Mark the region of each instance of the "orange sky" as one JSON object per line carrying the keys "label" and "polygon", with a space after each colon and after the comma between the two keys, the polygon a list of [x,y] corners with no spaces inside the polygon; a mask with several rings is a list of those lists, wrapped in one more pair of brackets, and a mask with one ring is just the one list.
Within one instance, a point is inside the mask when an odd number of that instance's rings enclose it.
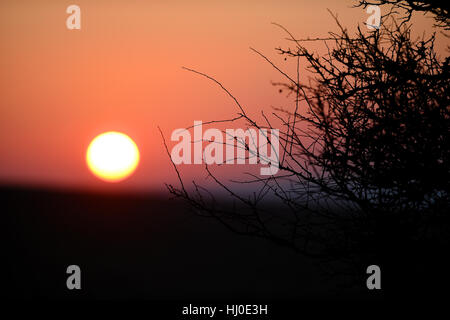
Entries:
{"label": "orange sky", "polygon": [[[283,32],[269,23],[277,22],[288,28],[298,37],[322,37],[336,28],[326,9],[338,13],[341,22],[351,28],[366,21],[368,15],[360,8],[351,8],[353,1],[338,0],[316,1],[285,0],[279,1],[124,1],[49,1],[36,0],[25,1],[1,0],[0,8],[0,184],[35,184],[68,187],[95,188],[111,188],[91,174],[85,165],[85,152],[90,141],[100,133],[113,130],[124,132],[134,139],[141,151],[141,163],[133,176],[114,187],[132,190],[162,190],[165,182],[175,182],[175,177],[157,129],[159,124],[168,139],[174,129],[192,125],[193,121],[229,118],[237,112],[234,105],[216,86],[204,79],[182,70],[183,65],[208,73],[223,82],[251,113],[287,102],[269,82],[281,79],[266,63],[249,50],[250,45],[263,52],[288,71],[293,71],[293,65],[282,60],[274,51],[275,47],[287,45]],[[65,23],[68,16],[65,9],[73,3],[81,7],[81,30],[68,30]],[[431,31],[429,19],[419,18],[416,24],[417,29]],[[194,176],[199,168],[191,168],[187,175]],[[440,42],[441,49],[447,44]]]}

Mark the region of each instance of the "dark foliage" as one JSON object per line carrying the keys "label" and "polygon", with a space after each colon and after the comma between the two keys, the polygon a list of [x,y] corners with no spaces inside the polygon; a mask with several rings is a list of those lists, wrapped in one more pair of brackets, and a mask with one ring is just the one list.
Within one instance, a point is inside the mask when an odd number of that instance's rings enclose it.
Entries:
{"label": "dark foliage", "polygon": [[[255,50],[285,78],[285,82],[274,84],[294,97],[294,107],[274,109],[271,121],[265,114],[263,124],[249,117],[236,98],[215,79],[200,73],[219,84],[240,108],[238,118],[252,128],[273,128],[276,120],[280,125],[280,174],[266,178],[255,176],[244,182],[260,186],[253,197],[243,197],[213,174],[210,167],[205,167],[211,178],[232,196],[238,205],[231,207],[221,205],[213,194],[194,183],[194,191],[187,191],[180,176],[181,188],[169,185],[169,192],[183,199],[200,214],[216,218],[235,232],[264,238],[318,259],[322,267],[334,274],[351,276],[365,271],[361,267],[376,263],[389,266],[390,270],[417,260],[441,264],[439,252],[448,247],[449,221],[450,161],[450,103],[448,95],[450,91],[449,58],[440,59],[434,50],[435,35],[417,40],[411,38],[410,26],[394,22],[368,34],[359,30],[354,36],[338,23],[339,31],[324,40],[329,54],[320,57],[303,44],[312,39],[299,40],[286,30],[292,47],[277,49],[280,54],[296,62],[296,77],[291,77],[263,55]],[[300,80],[301,66],[306,66],[313,76],[307,83]],[[267,195],[275,196],[278,200],[275,210],[262,200]],[[433,8],[428,10],[437,15],[438,22],[445,21],[439,18],[440,10]],[[417,2],[405,1],[415,10]],[[249,149],[247,141],[239,141],[245,149]]]}
{"label": "dark foliage", "polygon": [[446,30],[450,30],[450,4],[444,1],[438,0],[385,0],[360,0],[358,6],[365,8],[370,5],[389,6],[389,11],[386,16],[399,13],[401,14],[406,13],[403,19],[404,22],[409,22],[414,12],[419,12],[425,14],[429,13],[433,16],[436,22],[436,26],[444,28]]}

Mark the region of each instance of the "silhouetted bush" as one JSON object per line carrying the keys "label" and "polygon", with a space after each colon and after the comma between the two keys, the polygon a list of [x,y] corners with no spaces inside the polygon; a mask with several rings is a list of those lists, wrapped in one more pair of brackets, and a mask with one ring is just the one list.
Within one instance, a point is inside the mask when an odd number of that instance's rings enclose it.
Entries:
{"label": "silhouetted bush", "polygon": [[[411,37],[411,26],[406,23],[383,23],[379,29],[366,34],[358,28],[357,34],[352,35],[336,21],[340,31],[323,40],[329,53],[321,56],[309,50],[306,45],[311,39],[297,39],[286,30],[291,46],[277,49],[280,54],[296,62],[296,77],[289,76],[260,52],[256,52],[278,70],[286,81],[274,84],[293,98],[293,108],[276,108],[270,119],[264,115],[264,124],[250,117],[235,97],[216,80],[204,74],[194,71],[220,84],[239,107],[238,118],[252,128],[273,128],[276,120],[280,125],[280,171],[276,176],[264,177],[255,176],[247,181],[256,191],[252,197],[243,196],[213,174],[211,167],[205,169],[217,184],[229,193],[238,205],[228,207],[220,204],[214,194],[194,183],[194,191],[186,190],[180,175],[181,187],[169,185],[169,191],[175,196],[183,199],[200,214],[216,218],[236,233],[260,237],[315,258],[326,271],[341,276],[360,276],[369,264],[379,264],[397,276],[407,268],[404,281],[396,280],[399,286],[406,282],[418,263],[444,266],[441,260],[444,248],[448,248],[450,171],[449,156],[450,103],[449,58],[440,59],[434,50],[435,34],[414,41]],[[314,76],[306,83],[299,66],[305,66]],[[248,150],[248,142],[240,141],[241,146]],[[263,201],[268,196],[278,201]]]}

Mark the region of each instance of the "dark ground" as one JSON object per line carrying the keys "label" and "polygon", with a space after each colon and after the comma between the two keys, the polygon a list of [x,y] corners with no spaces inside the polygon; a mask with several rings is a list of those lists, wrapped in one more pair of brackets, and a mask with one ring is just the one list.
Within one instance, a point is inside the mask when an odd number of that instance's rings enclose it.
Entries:
{"label": "dark ground", "polygon": [[[2,294],[4,298],[75,299],[149,299],[155,301],[227,301],[231,300],[250,301],[360,300],[385,299],[383,290],[376,292],[366,290],[364,278],[360,286],[348,288],[324,277],[310,260],[285,248],[278,247],[267,241],[233,234],[216,221],[194,215],[176,201],[168,200],[168,195],[131,195],[107,193],[69,192],[43,189],[0,187],[1,196],[4,244],[2,264],[4,269],[2,283]],[[66,286],[66,267],[73,264],[80,265],[82,273],[82,290],[68,290]],[[445,272],[433,278],[449,280]],[[424,298],[429,293],[423,292]]]}

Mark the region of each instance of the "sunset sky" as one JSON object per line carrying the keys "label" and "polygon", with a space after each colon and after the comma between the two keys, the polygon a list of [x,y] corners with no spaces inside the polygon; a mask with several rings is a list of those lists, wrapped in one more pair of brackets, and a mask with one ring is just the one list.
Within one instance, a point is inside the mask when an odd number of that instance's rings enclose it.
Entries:
{"label": "sunset sky", "polygon": [[[145,191],[162,191],[166,182],[173,183],[176,178],[157,129],[159,125],[168,140],[174,129],[191,126],[194,120],[206,121],[233,117],[237,111],[231,100],[214,83],[180,68],[184,66],[204,72],[218,79],[235,95],[252,115],[282,104],[287,106],[290,100],[279,94],[270,82],[280,80],[280,76],[248,47],[253,47],[264,53],[288,72],[294,72],[293,62],[283,60],[274,49],[279,46],[289,46],[284,33],[270,22],[282,24],[299,38],[325,36],[337,27],[327,10],[337,13],[342,24],[352,30],[359,24],[363,27],[368,15],[362,8],[352,8],[354,1],[337,0],[315,1],[300,0],[262,1],[136,1],[129,0],[79,1],[24,1],[2,0],[0,6],[0,184],[37,185],[67,188],[112,188],[109,184],[96,178],[87,168],[85,158],[86,150],[92,139],[102,132],[114,130],[126,133],[137,143],[141,156],[141,161],[135,173],[128,179],[114,186],[121,189]],[[66,7],[76,3],[81,9],[81,30],[67,30],[66,25]],[[431,19],[417,17],[414,25],[418,34],[433,32]],[[195,176],[202,166],[183,169],[187,176]],[[446,44],[439,35],[438,50],[444,50]],[[320,44],[311,44],[311,48],[319,51],[324,49]]]}

